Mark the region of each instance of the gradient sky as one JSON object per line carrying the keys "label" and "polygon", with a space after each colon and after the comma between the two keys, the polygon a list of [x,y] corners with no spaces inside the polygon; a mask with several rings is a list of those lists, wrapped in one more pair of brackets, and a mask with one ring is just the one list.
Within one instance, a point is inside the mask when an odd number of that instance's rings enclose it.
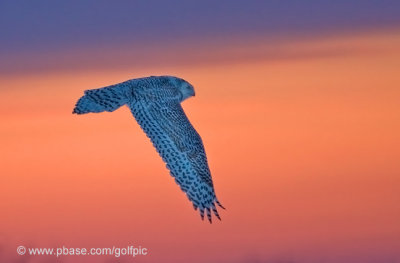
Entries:
{"label": "gradient sky", "polygon": [[[17,257],[16,246],[23,245],[30,247],[101,247],[139,245],[149,248],[150,255],[133,259],[123,257],[117,262],[304,263],[400,263],[400,71],[400,22],[398,1],[300,1],[290,3],[286,1],[119,1],[111,5],[106,1],[70,1],[62,3],[51,1],[0,1],[0,212],[0,262],[54,262],[54,257]],[[223,221],[210,224],[202,221],[168,173],[160,158],[125,106],[110,114],[71,115],[74,104],[86,89],[98,88],[136,77],[165,74],[182,76],[194,85],[197,96],[184,102],[183,106],[191,121],[203,138],[217,194],[227,210],[220,213]],[[66,257],[57,262],[115,262],[113,257]]]}
{"label": "gradient sky", "polygon": [[[110,6],[109,1],[97,0],[77,1],[77,0],[57,2],[49,0],[29,1],[18,1],[2,0],[0,4],[0,57],[0,73],[26,69],[31,70],[44,67],[51,68],[59,66],[59,58],[78,51],[87,52],[94,49],[107,53],[122,46],[131,51],[150,45],[159,50],[169,46],[181,45],[186,42],[202,44],[210,42],[221,41],[226,45],[236,45],[234,39],[242,39],[266,37],[296,37],[347,31],[351,33],[356,30],[397,26],[400,22],[400,2],[395,0],[362,0],[352,1],[340,0],[334,1],[322,0],[294,1],[258,1],[254,0],[244,1],[227,0],[219,1],[175,1],[119,1]],[[74,60],[77,66],[91,58],[80,56]],[[36,64],[26,63],[27,58],[34,60]]]}

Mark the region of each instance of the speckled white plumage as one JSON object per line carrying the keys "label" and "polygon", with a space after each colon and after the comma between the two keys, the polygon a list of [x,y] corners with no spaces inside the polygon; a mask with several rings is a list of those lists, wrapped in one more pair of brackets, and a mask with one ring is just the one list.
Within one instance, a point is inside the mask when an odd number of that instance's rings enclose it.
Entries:
{"label": "speckled white plumage", "polygon": [[73,113],[82,114],[93,112],[113,111],[123,105],[128,105],[134,117],[151,141],[177,183],[193,204],[195,210],[199,209],[202,220],[206,212],[209,221],[212,222],[211,210],[218,219],[220,219],[217,209],[216,204],[223,208],[216,196],[202,140],[189,121],[180,104],[184,100],[195,95],[194,87],[186,81],[176,77],[168,76],[152,77],[133,79],[107,87],[85,91],[85,95],[78,100]]}

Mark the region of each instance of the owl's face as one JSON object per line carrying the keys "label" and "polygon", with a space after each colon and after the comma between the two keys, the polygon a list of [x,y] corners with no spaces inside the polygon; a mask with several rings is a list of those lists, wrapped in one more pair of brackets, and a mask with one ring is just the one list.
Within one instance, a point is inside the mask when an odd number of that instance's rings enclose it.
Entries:
{"label": "owl's face", "polygon": [[174,78],[174,81],[175,85],[181,93],[182,95],[182,101],[183,101],[192,96],[196,96],[195,95],[194,87],[191,84],[184,80],[179,78]]}

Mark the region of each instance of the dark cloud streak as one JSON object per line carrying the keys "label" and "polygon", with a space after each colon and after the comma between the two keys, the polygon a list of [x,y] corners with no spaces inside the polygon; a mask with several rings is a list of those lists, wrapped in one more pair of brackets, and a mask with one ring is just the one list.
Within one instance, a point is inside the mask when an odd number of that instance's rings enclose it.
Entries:
{"label": "dark cloud streak", "polygon": [[200,41],[215,37],[243,37],[300,34],[310,32],[321,32],[354,28],[392,26],[400,24],[400,2],[392,0],[357,0],[349,1],[343,0],[273,1],[250,0],[244,1],[230,0],[210,1],[212,0],[196,1],[192,0],[184,1],[143,0],[131,1],[126,0],[110,2],[105,0],[67,1],[40,0],[36,1],[20,1],[2,0],[0,4],[0,54],[10,54],[22,52],[42,52],[50,50],[62,51],[76,48],[111,47],[116,43],[134,44],[159,43],[173,43],[188,39]]}

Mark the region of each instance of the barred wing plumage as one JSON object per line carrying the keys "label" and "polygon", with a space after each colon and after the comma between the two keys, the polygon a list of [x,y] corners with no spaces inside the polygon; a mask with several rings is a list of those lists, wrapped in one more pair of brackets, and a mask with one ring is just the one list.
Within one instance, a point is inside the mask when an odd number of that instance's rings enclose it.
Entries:
{"label": "barred wing plumage", "polygon": [[212,180],[208,165],[203,143],[199,135],[191,124],[183,110],[178,100],[171,99],[166,101],[148,100],[135,100],[128,103],[131,111],[137,121],[146,134],[150,139],[177,183],[193,204],[195,210],[199,209],[201,217],[203,220],[205,211],[209,221],[212,222],[211,215],[211,209],[216,217],[220,219],[217,209],[215,205],[216,204],[223,208],[217,199],[215,194]]}
{"label": "barred wing plumage", "polygon": [[206,212],[209,221],[212,222],[212,212],[220,219],[215,203],[223,208],[216,197],[212,180],[202,140],[187,118],[180,104],[184,100],[195,95],[193,86],[185,80],[171,76],[149,77],[129,80],[121,83],[97,89],[86,90],[84,95],[76,103],[73,113],[78,114],[97,113],[106,111],[111,112],[126,104],[128,105],[137,121],[150,139],[177,183],[193,204],[195,210],[199,209],[202,220]]}

